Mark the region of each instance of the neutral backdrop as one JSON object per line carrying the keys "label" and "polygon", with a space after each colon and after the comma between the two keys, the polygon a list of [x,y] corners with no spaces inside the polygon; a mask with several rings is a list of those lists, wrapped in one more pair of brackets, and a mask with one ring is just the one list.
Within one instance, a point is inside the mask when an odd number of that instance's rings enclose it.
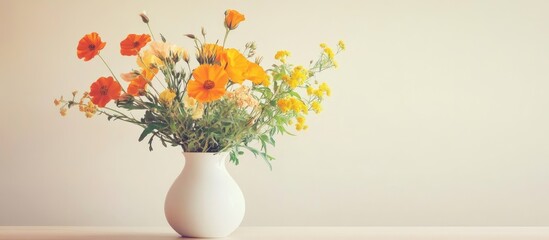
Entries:
{"label": "neutral backdrop", "polygon": [[88,90],[90,83],[109,73],[97,58],[85,63],[76,57],[77,42],[85,34],[96,30],[108,44],[102,53],[117,74],[135,67],[134,58],[119,56],[119,43],[128,33],[146,33],[147,29],[138,16],[141,11],[147,10],[154,31],[164,35],[171,42],[192,50],[192,42],[182,34],[199,32],[204,25],[210,40],[222,39],[224,10],[234,8],[246,15],[246,20],[231,35],[227,45],[239,47],[248,41],[257,41],[257,54],[265,57],[264,66],[269,66],[277,49],[286,49],[292,52],[291,62],[304,65],[318,55],[320,42],[335,45],[340,38],[346,41],[349,50],[337,57],[341,68],[318,76],[332,85],[333,95],[326,103],[322,114],[308,117],[309,129],[295,137],[282,136],[272,154],[276,156],[272,172],[263,161],[246,154],[239,166],[228,165],[229,170],[241,187],[247,199],[247,210],[243,225],[542,225],[549,225],[549,28],[549,1],[404,1],[293,1],[42,1],[0,0],[0,225],[46,225],[167,226],[162,210],[165,194],[184,164],[181,149],[158,146],[151,153],[146,144],[138,142],[139,127],[119,122],[108,122],[102,115],[88,120],[75,110],[62,118],[52,100],[75,90]]}

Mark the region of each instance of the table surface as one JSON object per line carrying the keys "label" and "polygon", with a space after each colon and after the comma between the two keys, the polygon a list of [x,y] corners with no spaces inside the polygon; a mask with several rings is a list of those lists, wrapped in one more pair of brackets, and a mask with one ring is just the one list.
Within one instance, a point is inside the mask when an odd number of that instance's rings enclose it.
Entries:
{"label": "table surface", "polygon": [[[241,227],[228,237],[222,239],[241,240],[253,240],[310,239],[318,240],[337,239],[397,240],[406,240],[410,239],[427,240],[509,240],[549,240],[549,227]],[[94,239],[103,240],[166,240],[187,239],[178,236],[172,229],[164,227],[92,227],[70,226],[0,226],[0,240],[90,240]]]}

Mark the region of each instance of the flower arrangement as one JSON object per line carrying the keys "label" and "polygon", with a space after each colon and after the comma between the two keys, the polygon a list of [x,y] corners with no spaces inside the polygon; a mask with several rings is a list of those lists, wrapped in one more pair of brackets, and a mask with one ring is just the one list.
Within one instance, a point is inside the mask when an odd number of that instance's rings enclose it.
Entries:
{"label": "flower arrangement", "polygon": [[261,66],[262,57],[255,57],[256,46],[254,42],[245,43],[244,50],[224,46],[228,36],[246,17],[235,10],[226,10],[224,23],[226,31],[222,44],[206,42],[206,32],[202,28],[201,37],[191,34],[184,35],[194,42],[197,66],[193,68],[194,63],[187,50],[169,43],[161,34],[158,42],[149,24],[150,18],[144,13],[140,14],[142,20],[147,26],[150,34],[130,34],[120,42],[120,53],[124,56],[135,56],[137,68],[117,76],[99,53],[107,45],[96,32],[86,34],[77,45],[77,57],[87,62],[98,56],[113,75],[99,78],[91,84],[90,89],[77,98],[78,92],[74,91],[70,99],[60,98],[53,101],[59,107],[61,115],[65,116],[68,109],[76,107],[89,118],[97,114],[105,115],[108,120],[122,120],[144,128],[138,141],[148,138],[149,150],[153,150],[152,143],[156,138],[165,146],[181,146],[184,152],[230,152],[230,161],[238,165],[240,156],[247,150],[269,162],[273,157],[267,153],[268,145],[275,146],[275,134],[291,134],[287,127],[293,125],[297,131],[308,129],[304,117],[310,112],[320,113],[322,109],[321,102],[332,93],[326,82],[319,83],[316,79],[317,73],[338,66],[334,56],[346,48],[341,40],[335,52],[325,44],[321,44],[320,57],[307,67],[289,64],[290,51],[278,51],[274,57],[276,61],[268,70]]}

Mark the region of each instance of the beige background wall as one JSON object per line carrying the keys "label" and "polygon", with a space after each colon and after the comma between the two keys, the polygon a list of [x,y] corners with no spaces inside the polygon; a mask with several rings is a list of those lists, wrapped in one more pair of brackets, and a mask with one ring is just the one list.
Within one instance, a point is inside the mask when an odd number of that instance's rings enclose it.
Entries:
{"label": "beige background wall", "polygon": [[179,149],[158,147],[150,153],[145,143],[138,143],[139,128],[99,117],[89,120],[75,111],[62,119],[51,101],[76,89],[85,90],[99,76],[109,74],[98,58],[86,63],[76,59],[76,42],[86,33],[97,30],[108,44],[102,53],[118,74],[134,66],[133,59],[118,56],[118,44],[127,34],[147,32],[136,14],[147,9],[154,31],[163,33],[171,42],[191,49],[191,42],[181,36],[185,33],[199,33],[201,25],[206,27],[210,39],[223,38],[223,10],[234,7],[244,13],[247,19],[230,38],[229,45],[238,47],[250,40],[258,41],[259,53],[270,63],[276,50],[287,49],[293,53],[292,62],[304,64],[317,55],[319,42],[334,44],[340,39],[347,41],[348,51],[339,58],[340,68],[320,77],[331,82],[333,93],[321,115],[309,117],[310,129],[296,137],[281,137],[272,153],[277,156],[272,173],[261,160],[246,156],[239,167],[230,166],[229,170],[240,185],[247,199],[247,212],[243,225],[549,225],[549,13],[549,1],[292,1],[0,1],[0,142],[0,225],[166,225],[163,213],[163,202],[166,191],[182,167],[183,160]]}

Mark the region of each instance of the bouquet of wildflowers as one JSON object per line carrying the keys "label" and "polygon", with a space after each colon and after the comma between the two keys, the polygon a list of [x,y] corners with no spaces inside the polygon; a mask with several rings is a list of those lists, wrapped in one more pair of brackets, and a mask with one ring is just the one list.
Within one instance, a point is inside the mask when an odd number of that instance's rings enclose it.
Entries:
{"label": "bouquet of wildflowers", "polygon": [[138,141],[147,139],[151,151],[153,139],[158,139],[162,145],[180,146],[186,152],[230,152],[230,161],[239,164],[238,156],[247,150],[262,157],[267,163],[274,158],[267,153],[268,145],[275,146],[275,134],[290,133],[287,127],[293,125],[297,131],[306,129],[305,116],[310,112],[318,113],[322,110],[321,103],[332,92],[325,82],[319,83],[315,74],[338,65],[333,57],[346,47],[341,40],[335,52],[325,44],[321,44],[320,57],[308,66],[294,65],[287,62],[290,52],[283,50],[275,54],[276,63],[266,69],[260,65],[263,58],[255,56],[256,46],[254,42],[245,43],[244,50],[224,46],[228,36],[246,17],[235,10],[226,10],[224,23],[226,31],[222,44],[206,42],[206,34],[203,28],[200,36],[185,34],[195,45],[195,60],[191,58],[188,51],[170,43],[160,34],[160,40],[156,40],[149,24],[149,18],[144,12],[140,15],[150,34],[130,34],[120,42],[120,53],[124,56],[135,56],[137,65],[133,70],[118,75],[114,73],[100,53],[106,44],[96,32],[88,33],[78,42],[77,57],[87,62],[97,57],[103,61],[112,75],[99,78],[91,84],[90,90],[77,97],[78,92],[74,91],[70,99],[60,98],[54,100],[55,105],[60,107],[60,113],[64,116],[69,108],[77,107],[88,119],[97,114],[105,115],[108,120],[119,120],[135,124],[143,128]]}

